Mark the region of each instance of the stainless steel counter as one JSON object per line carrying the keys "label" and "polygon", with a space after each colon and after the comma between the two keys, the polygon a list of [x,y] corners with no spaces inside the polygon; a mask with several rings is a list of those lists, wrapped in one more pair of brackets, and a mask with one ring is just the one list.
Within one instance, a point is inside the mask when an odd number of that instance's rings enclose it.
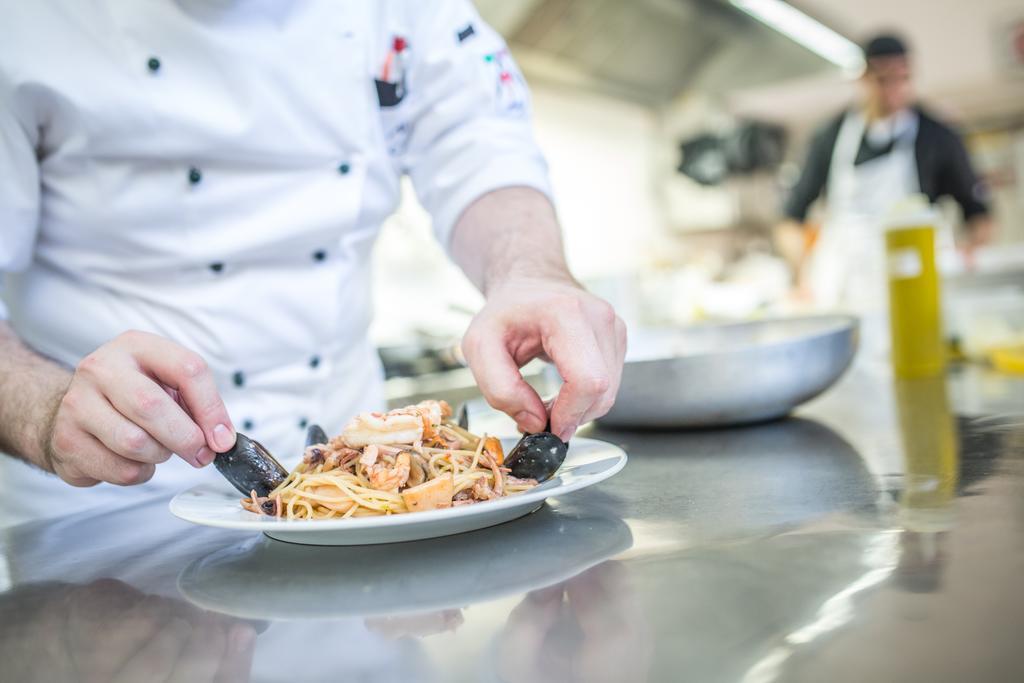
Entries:
{"label": "stainless steel counter", "polygon": [[136,507],[24,525],[3,532],[0,559],[0,681],[126,680],[239,680],[358,681],[1007,681],[1024,679],[1024,381],[975,370],[954,372],[947,381],[900,384],[859,369],[793,419],[735,430],[682,433],[590,431],[589,435],[622,444],[632,456],[628,468],[607,483],[551,503],[530,517],[492,529],[433,541],[359,548],[317,548],[284,544],[258,536],[194,527],[172,518],[163,499]]}

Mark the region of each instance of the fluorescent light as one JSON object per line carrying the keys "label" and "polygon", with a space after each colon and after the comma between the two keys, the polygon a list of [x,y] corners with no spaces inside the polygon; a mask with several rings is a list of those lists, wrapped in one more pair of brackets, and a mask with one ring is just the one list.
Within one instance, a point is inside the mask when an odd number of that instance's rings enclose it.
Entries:
{"label": "fluorescent light", "polygon": [[851,41],[782,0],[730,0],[731,4],[775,30],[843,69],[848,74],[858,74],[864,66],[862,49]]}

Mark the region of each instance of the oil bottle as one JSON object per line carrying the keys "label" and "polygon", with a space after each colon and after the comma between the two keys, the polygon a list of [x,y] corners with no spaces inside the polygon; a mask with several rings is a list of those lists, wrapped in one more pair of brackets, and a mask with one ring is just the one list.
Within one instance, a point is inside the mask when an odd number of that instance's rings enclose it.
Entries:
{"label": "oil bottle", "polygon": [[931,377],[944,373],[946,354],[942,336],[940,282],[937,268],[935,243],[939,217],[924,195],[913,195],[897,205],[888,217],[885,237],[888,286],[892,363],[895,376],[901,378]]}

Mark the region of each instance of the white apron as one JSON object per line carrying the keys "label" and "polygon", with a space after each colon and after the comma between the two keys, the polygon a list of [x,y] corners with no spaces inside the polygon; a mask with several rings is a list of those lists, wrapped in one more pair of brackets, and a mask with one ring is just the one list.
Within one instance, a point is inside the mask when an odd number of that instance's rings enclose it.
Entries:
{"label": "white apron", "polygon": [[808,279],[817,304],[824,309],[846,311],[860,316],[863,356],[876,357],[885,353],[888,347],[884,230],[885,217],[896,203],[920,190],[914,150],[918,126],[917,114],[907,113],[890,153],[855,166],[856,155],[866,128],[865,117],[859,112],[850,112],[844,118],[834,147],[827,190],[828,214],[809,262]]}

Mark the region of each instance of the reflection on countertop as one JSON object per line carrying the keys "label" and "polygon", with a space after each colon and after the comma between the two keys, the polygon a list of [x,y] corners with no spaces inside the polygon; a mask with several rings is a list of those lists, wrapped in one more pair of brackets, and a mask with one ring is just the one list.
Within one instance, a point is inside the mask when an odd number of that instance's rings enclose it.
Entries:
{"label": "reflection on countertop", "polygon": [[0,657],[11,680],[129,680],[139,670],[164,672],[168,680],[581,681],[1007,681],[1024,672],[1024,653],[1017,643],[1024,624],[1024,593],[1019,590],[1024,561],[1024,382],[968,368],[943,379],[903,384],[859,370],[788,420],[731,430],[628,432],[589,427],[585,435],[615,442],[630,451],[630,463],[621,474],[599,486],[553,501],[527,518],[487,530],[431,541],[357,548],[310,548],[231,531],[193,527],[170,517],[164,501],[14,527],[1,535]]}
{"label": "reflection on countertop", "polygon": [[[519,523],[503,525],[500,533],[484,530],[430,540],[365,546],[323,547],[284,543],[256,536],[196,560],[184,569],[177,584],[183,595],[198,606],[243,618],[274,619],[358,617],[437,612],[544,588],[572,577],[630,547],[632,541],[629,528],[620,518],[608,513],[582,515],[568,510],[557,514],[546,505]],[[339,567],[357,567],[359,572],[338,572]]]}
{"label": "reflection on countertop", "polygon": [[146,594],[116,579],[98,579],[86,583],[44,582],[22,584],[0,595],[0,607],[5,617],[0,623],[0,679],[7,681],[240,681],[249,680],[257,629],[253,624],[197,609],[178,599]]}

